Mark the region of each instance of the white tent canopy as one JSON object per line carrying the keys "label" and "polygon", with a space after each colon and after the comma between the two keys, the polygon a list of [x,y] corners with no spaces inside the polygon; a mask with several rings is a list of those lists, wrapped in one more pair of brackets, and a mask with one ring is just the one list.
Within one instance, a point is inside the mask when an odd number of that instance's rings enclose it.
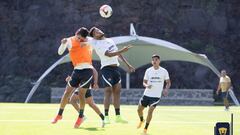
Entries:
{"label": "white tent canopy", "polygon": [[[132,24],[131,23],[130,30],[130,36],[126,36],[112,37],[112,38],[119,48],[121,48],[126,45],[129,44],[133,45],[133,49],[132,47],[128,52],[124,53],[124,55],[132,65],[136,68],[140,67],[149,63],[150,63],[152,54],[156,54],[160,55],[161,59],[161,61],[183,61],[197,63],[205,66],[209,68],[218,76],[219,76],[219,72],[204,54],[197,54],[190,51],[184,48],[170,42],[154,38],[146,37],[137,35],[135,30]],[[31,98],[33,94],[34,93],[41,82],[55,67],[59,65],[70,61],[68,54],[61,58],[55,63],[47,70],[45,72],[38,80],[35,85],[30,92],[25,102],[28,102]],[[99,60],[99,58],[94,53],[93,59],[95,60]],[[123,63],[122,65],[121,63],[121,67],[125,68]]]}

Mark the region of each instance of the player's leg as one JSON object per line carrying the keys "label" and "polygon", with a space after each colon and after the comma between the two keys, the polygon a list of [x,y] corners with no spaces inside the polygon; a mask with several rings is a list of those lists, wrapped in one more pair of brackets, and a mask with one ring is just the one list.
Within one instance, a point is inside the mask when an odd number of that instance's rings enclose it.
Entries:
{"label": "player's leg", "polygon": [[104,117],[100,110],[95,103],[93,99],[93,97],[88,97],[87,99],[86,97],[86,102],[96,113],[100,116],[103,121],[104,119]]}
{"label": "player's leg", "polygon": [[80,109],[79,106],[78,102],[79,104],[79,99],[78,92],[74,92],[71,97],[70,100],[70,102],[77,112],[79,112]]}
{"label": "player's leg", "polygon": [[142,99],[139,100],[138,110],[137,108],[138,115],[140,120],[138,125],[137,126],[138,129],[142,127],[140,126],[142,126],[144,122],[143,113],[144,108],[147,107],[148,103],[148,102],[145,98],[144,96],[140,98]]}
{"label": "player's leg", "polygon": [[106,124],[109,124],[110,123],[109,116],[108,114],[111,101],[112,91],[112,79],[113,81],[111,67],[105,67],[101,69],[102,75],[102,79],[103,85],[105,89],[104,90],[104,102],[103,100],[104,104],[105,118],[105,120],[104,120]]}
{"label": "player's leg", "polygon": [[147,130],[149,125],[152,118],[152,116],[153,112],[157,105],[160,100],[160,98],[150,97],[144,96],[147,98],[149,107],[148,114],[147,116],[145,125],[143,133],[146,134],[147,134]]}
{"label": "player's leg", "polygon": [[142,124],[144,123],[143,112],[143,111],[145,107],[141,105],[138,105],[138,109],[137,110],[140,121],[137,127],[138,129],[141,128]]}
{"label": "player's leg", "polygon": [[152,118],[152,116],[153,112],[156,107],[157,106],[150,106],[148,112],[147,118],[146,119],[146,123],[144,129],[144,134],[147,134],[147,130],[149,125]]}
{"label": "player's leg", "polygon": [[102,123],[101,127],[104,127],[105,125],[104,120],[104,116],[101,112],[100,110],[95,103],[92,96],[86,96],[90,94],[87,94],[89,90],[88,90],[85,97],[86,97],[86,103],[98,114],[102,121],[101,125]]}
{"label": "player's leg", "polygon": [[223,100],[225,108],[225,110],[228,110],[229,108],[228,93],[229,92],[222,92]]}
{"label": "player's leg", "polygon": [[75,123],[74,128],[77,128],[83,123],[84,119],[84,114],[85,102],[85,98],[86,92],[88,89],[90,87],[93,76],[92,70],[90,69],[83,69],[85,70],[80,70],[79,75],[80,84],[79,88],[80,87],[79,91],[78,95],[79,93],[79,101],[80,105],[79,114],[77,121]]}
{"label": "player's leg", "polygon": [[120,115],[120,99],[121,85],[122,84],[118,83],[114,85],[112,89],[113,95],[113,104],[115,109],[115,113],[116,115]]}
{"label": "player's leg", "polygon": [[109,109],[111,101],[112,89],[111,87],[105,87],[104,94],[104,106],[105,118],[105,122],[106,124],[110,124],[109,116],[108,112],[109,114]]}
{"label": "player's leg", "polygon": [[85,96],[87,89],[88,88],[80,88],[79,91],[79,95],[78,93],[79,99],[79,106],[80,104],[79,111],[79,115],[77,121],[75,123],[74,128],[77,128],[83,123],[84,119],[84,115],[85,101]]}
{"label": "player's leg", "polygon": [[116,117],[115,121],[118,122],[123,123],[127,123],[127,121],[122,118],[120,112],[120,102],[121,86],[121,75],[119,71],[118,67],[114,67],[112,71],[113,77],[112,76],[113,80],[112,78],[113,94],[113,103],[115,110]]}
{"label": "player's leg", "polygon": [[121,87],[121,83],[118,83],[114,85],[113,88],[113,103],[115,110],[116,117],[115,121],[119,123],[127,123],[127,121],[122,118],[120,114],[120,99]]}
{"label": "player's leg", "polygon": [[60,106],[60,108],[56,117],[52,120],[52,124],[58,123],[57,122],[57,121],[62,119],[62,115],[65,107],[68,102],[69,98],[70,94],[71,95],[74,88],[70,86],[67,85],[64,93],[61,99]]}

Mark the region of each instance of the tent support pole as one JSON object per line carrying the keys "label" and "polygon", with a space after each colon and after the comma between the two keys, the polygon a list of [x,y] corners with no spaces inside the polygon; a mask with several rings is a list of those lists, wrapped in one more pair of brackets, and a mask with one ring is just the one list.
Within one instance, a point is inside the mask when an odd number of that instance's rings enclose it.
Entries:
{"label": "tent support pole", "polygon": [[130,89],[130,75],[127,71],[126,76],[126,89]]}

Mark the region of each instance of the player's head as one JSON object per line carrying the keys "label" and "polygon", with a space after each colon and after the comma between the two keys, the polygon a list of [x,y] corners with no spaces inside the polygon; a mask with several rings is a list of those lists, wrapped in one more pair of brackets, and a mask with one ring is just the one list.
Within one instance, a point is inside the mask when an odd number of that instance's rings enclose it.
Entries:
{"label": "player's head", "polygon": [[84,27],[82,27],[78,29],[75,33],[76,38],[80,40],[85,40],[89,33],[88,29]]}
{"label": "player's head", "polygon": [[89,35],[95,39],[100,39],[104,36],[104,32],[98,28],[96,27],[92,27],[90,30]]}
{"label": "player's head", "polygon": [[156,54],[152,55],[152,65],[155,66],[159,66],[160,64],[160,56]]}
{"label": "player's head", "polygon": [[223,77],[227,75],[225,74],[227,74],[225,69],[224,69],[222,70],[221,71],[221,76],[223,76]]}

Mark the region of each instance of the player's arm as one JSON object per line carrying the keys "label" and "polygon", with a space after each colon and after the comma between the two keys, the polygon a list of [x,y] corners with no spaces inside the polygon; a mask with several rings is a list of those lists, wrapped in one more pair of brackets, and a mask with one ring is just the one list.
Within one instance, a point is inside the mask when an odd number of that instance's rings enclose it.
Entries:
{"label": "player's arm", "polygon": [[168,80],[165,80],[166,84],[163,92],[164,96],[167,96],[168,94],[169,89],[171,85],[171,83],[170,79],[166,79]]}
{"label": "player's arm", "polygon": [[131,65],[130,64],[125,57],[121,54],[120,53],[119,57],[127,66],[129,70],[129,72],[135,72],[135,68]]}
{"label": "player's arm", "polygon": [[64,53],[67,47],[67,38],[63,38],[61,41],[61,44],[58,49],[58,54],[61,55]]}
{"label": "player's arm", "polygon": [[111,57],[118,56],[123,53],[128,51],[132,46],[130,45],[126,46],[125,46],[121,49],[115,52],[111,52],[107,50],[105,53],[106,56]]}
{"label": "player's arm", "polygon": [[93,81],[94,79],[93,85],[93,89],[98,89],[99,88],[98,83],[98,74],[97,70],[93,67],[92,71],[93,69]]}
{"label": "player's arm", "polygon": [[221,90],[220,82],[219,82],[216,93],[218,95],[220,90]]}
{"label": "player's arm", "polygon": [[143,86],[146,88],[151,89],[151,87],[151,86],[153,86],[148,84],[148,80],[143,80]]}
{"label": "player's arm", "polygon": [[171,82],[169,78],[168,80],[165,81],[166,83],[165,89],[168,90],[169,90],[170,86],[171,86]]}

